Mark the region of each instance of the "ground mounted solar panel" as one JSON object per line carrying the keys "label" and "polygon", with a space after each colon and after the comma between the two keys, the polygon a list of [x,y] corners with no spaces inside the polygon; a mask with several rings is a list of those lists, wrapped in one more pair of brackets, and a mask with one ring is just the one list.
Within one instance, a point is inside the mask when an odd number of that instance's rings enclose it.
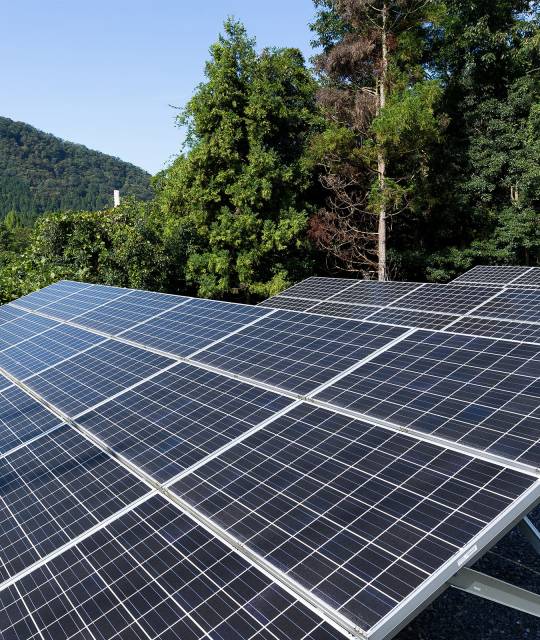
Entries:
{"label": "ground mounted solar panel", "polygon": [[311,299],[307,299],[290,297],[280,294],[260,303],[259,306],[270,308],[294,311],[306,311],[318,303]]}
{"label": "ground mounted solar panel", "polygon": [[291,404],[291,400],[280,395],[185,364],[178,365],[78,418],[78,423],[113,449],[158,481],[163,482],[171,478]]}
{"label": "ground mounted solar panel", "polygon": [[368,634],[411,595],[432,581],[432,576],[452,560],[457,563],[477,535],[494,524],[498,516],[520,496],[532,502],[538,498],[540,488],[535,478],[488,463],[330,412],[303,404],[172,485],[172,491],[237,538],[241,542],[350,619]]}
{"label": "ground mounted solar panel", "polygon": [[444,314],[446,313],[437,313],[433,311],[418,311],[388,307],[378,311],[370,316],[369,320],[375,322],[393,324],[412,328],[441,329],[458,320],[459,316]]}
{"label": "ground mounted solar panel", "polygon": [[400,336],[405,330],[400,328],[285,311],[276,311],[274,315],[263,319],[197,354],[193,360],[261,382],[290,391],[302,394],[312,391],[318,386]]}
{"label": "ground mounted solar panel", "polygon": [[0,580],[6,580],[29,568],[32,564],[68,543],[76,537],[150,491],[149,487],[68,426],[64,425],[0,459],[0,480],[2,488],[0,507],[2,526],[0,530]]}
{"label": "ground mounted solar panel", "polygon": [[288,297],[311,299],[317,301],[327,300],[329,298],[348,289],[357,284],[358,280],[339,278],[311,277],[283,291],[282,294]]}
{"label": "ground mounted solar panel", "polygon": [[529,323],[509,320],[502,320],[472,316],[464,316],[459,320],[451,325],[450,330],[455,333],[463,333],[469,335],[473,335],[482,336],[535,344],[540,344],[540,324]]}
{"label": "ground mounted solar panel", "polygon": [[15,345],[0,351],[0,367],[12,375],[22,380],[64,360],[104,341],[105,338],[84,330],[64,324],[57,324],[52,328],[23,340]]}
{"label": "ground mounted solar panel", "polygon": [[532,268],[519,266],[489,266],[479,265],[471,269],[453,280],[452,283],[458,283],[481,282],[479,283],[506,285],[514,282],[529,272]]}
{"label": "ground mounted solar panel", "polygon": [[511,283],[515,286],[540,286],[540,267],[533,267],[526,272],[515,280]]}
{"label": "ground mounted solar panel", "polygon": [[353,286],[333,296],[332,300],[338,302],[347,302],[357,304],[366,304],[381,307],[397,301],[407,294],[408,294],[424,286],[418,283],[390,281],[383,282],[364,280],[358,282]]}
{"label": "ground mounted solar panel", "polygon": [[209,300],[190,299],[188,302],[178,307],[123,333],[122,337],[142,345],[180,356],[186,356],[213,343],[249,323],[271,313],[271,310],[256,306],[238,305]]}
{"label": "ground mounted solar panel", "polygon": [[[313,278],[290,289],[297,303],[311,296],[309,314],[94,286],[62,282],[20,303],[64,321],[0,352],[14,354],[7,392],[0,392],[0,425],[8,428],[1,503],[4,540],[0,584],[0,632],[2,637],[39,638],[227,638],[333,640],[344,636],[375,640],[390,637],[457,573],[540,501],[538,356],[535,345],[457,334],[458,314],[473,312],[501,288],[450,284],[443,297],[438,286],[409,283],[371,283]],[[327,310],[359,306],[355,290],[363,289],[373,312],[401,315],[403,326],[354,321],[311,313],[318,304]],[[2,411],[2,396],[16,393],[14,406],[33,416],[27,422]],[[447,331],[415,331],[422,321],[434,329],[450,317]],[[63,359],[32,361],[42,347]],[[20,389],[21,386],[52,408],[48,412]],[[45,335],[74,336],[45,345]],[[25,316],[11,310],[5,314],[7,324]],[[140,347],[102,335],[119,334]],[[147,499],[150,483],[162,495]],[[410,297],[415,308],[399,308]],[[378,312],[373,300],[389,306]]]}
{"label": "ground mounted solar panel", "polygon": [[442,332],[418,331],[322,391],[317,397],[331,404],[356,411],[366,416],[459,443],[540,469],[540,418],[537,414],[540,407],[540,347],[536,346]]}
{"label": "ground mounted solar panel", "polygon": [[77,354],[48,369],[26,379],[25,384],[47,402],[53,405],[65,414],[72,417],[88,409],[148,377],[158,373],[163,369],[174,364],[174,360],[130,345],[112,340],[108,340],[81,354]]}
{"label": "ground mounted solar panel", "polygon": [[497,297],[484,303],[474,311],[474,315],[480,317],[529,322],[540,323],[540,289],[526,288],[516,288],[512,287],[500,292]]}
{"label": "ground mounted solar panel", "polygon": [[162,498],[155,496],[145,502],[0,592],[0,631],[3,638],[58,640],[65,637],[98,638],[201,640],[211,638],[250,638],[254,640],[337,640],[344,637],[294,597]]}
{"label": "ground mounted solar panel", "polygon": [[378,311],[378,307],[356,304],[329,301],[318,303],[311,307],[310,312],[325,315],[349,319],[360,320],[367,318]]}

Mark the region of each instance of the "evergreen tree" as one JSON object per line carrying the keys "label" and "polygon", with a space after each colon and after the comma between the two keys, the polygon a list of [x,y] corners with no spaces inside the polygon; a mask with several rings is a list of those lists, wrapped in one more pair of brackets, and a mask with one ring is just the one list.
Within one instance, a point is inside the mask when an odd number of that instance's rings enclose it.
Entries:
{"label": "evergreen tree", "polygon": [[326,206],[312,219],[311,232],[318,244],[332,255],[340,268],[369,276],[375,272],[382,281],[388,277],[387,250],[387,226],[391,217],[414,206],[416,194],[429,169],[427,161],[429,144],[440,134],[441,122],[433,115],[440,93],[438,81],[427,79],[424,56],[432,14],[438,7],[437,3],[421,0],[314,0],[319,13],[312,27],[316,34],[315,45],[323,49],[315,60],[322,84],[319,99],[327,117],[327,126],[323,133],[315,137],[312,148],[313,156],[325,169],[321,180],[330,193]]}
{"label": "evergreen tree", "polygon": [[306,233],[313,177],[302,157],[314,118],[316,85],[305,67],[301,54],[296,49],[268,49],[257,55],[254,43],[240,23],[229,20],[225,24],[224,33],[211,48],[211,58],[205,69],[206,80],[198,89],[180,117],[180,123],[187,126],[187,149],[159,179],[158,199],[165,213],[174,219],[176,231],[192,237],[185,275],[200,295],[216,297],[238,295],[247,300],[253,294],[268,296],[309,273],[310,257]]}

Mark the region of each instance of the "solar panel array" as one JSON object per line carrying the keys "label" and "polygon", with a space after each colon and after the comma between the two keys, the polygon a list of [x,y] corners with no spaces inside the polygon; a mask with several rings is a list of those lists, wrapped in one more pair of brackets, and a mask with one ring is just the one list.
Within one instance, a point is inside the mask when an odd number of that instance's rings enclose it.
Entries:
{"label": "solar panel array", "polygon": [[[312,640],[389,637],[463,566],[473,561],[540,500],[540,325],[531,269],[499,275],[493,269],[448,285],[310,278],[257,307],[63,281],[0,308],[0,521],[0,636],[7,639],[110,638]],[[530,278],[515,288],[511,279]]]}

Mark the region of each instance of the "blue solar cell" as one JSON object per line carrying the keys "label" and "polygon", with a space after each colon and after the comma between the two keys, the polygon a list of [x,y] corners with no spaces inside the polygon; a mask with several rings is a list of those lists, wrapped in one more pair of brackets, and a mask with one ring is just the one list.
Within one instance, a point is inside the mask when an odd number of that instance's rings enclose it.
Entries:
{"label": "blue solar cell", "polygon": [[123,337],[146,346],[152,347],[175,355],[186,356],[201,348],[206,346],[240,328],[244,325],[268,314],[271,310],[256,306],[240,305],[209,300],[192,299],[185,304],[137,327],[124,333]]}
{"label": "blue solar cell", "polygon": [[0,367],[12,375],[22,380],[82,351],[105,340],[103,337],[71,326],[57,324],[53,328],[36,335],[0,352]]}
{"label": "blue solar cell", "polygon": [[45,640],[54,640],[65,637],[135,640],[206,640],[210,638],[248,640],[337,640],[344,637],[297,600],[163,499],[155,497],[18,581],[16,586],[0,592],[0,631],[3,638],[33,639],[38,635]]}
{"label": "blue solar cell", "polygon": [[27,313],[11,321],[0,324],[0,350],[6,349],[23,341],[38,335],[46,330],[59,325],[55,321],[29,313]]}
{"label": "blue solar cell", "polygon": [[534,483],[536,479],[379,427],[307,405],[300,405],[173,484],[172,490],[247,546],[367,631],[471,541],[489,523]]}
{"label": "blue solar cell", "polygon": [[175,362],[165,357],[127,344],[111,340],[107,341],[27,379],[25,383],[43,398],[66,414],[72,417],[92,407],[98,403],[157,372]]}
{"label": "blue solar cell", "polygon": [[540,346],[439,332],[418,331],[318,394],[318,398],[338,406],[349,408],[368,416],[386,420],[395,425],[403,426],[538,467],[540,462]]}
{"label": "blue solar cell", "polygon": [[16,386],[12,386],[0,393],[0,455],[4,455],[12,449],[60,425],[58,418],[36,401]]}
{"label": "blue solar cell", "polygon": [[39,308],[39,312],[44,313],[61,320],[71,320],[75,317],[106,303],[129,294],[129,290],[100,285],[92,285],[63,298],[59,299]]}
{"label": "blue solar cell", "polygon": [[178,365],[79,418],[79,423],[119,453],[159,481],[166,481],[288,405],[291,401],[285,397],[185,364]]}
{"label": "blue solar cell", "polygon": [[221,369],[298,393],[309,392],[405,332],[402,328],[320,316],[309,313],[278,311],[273,315],[264,319],[196,355],[194,359]]}
{"label": "blue solar cell", "polygon": [[70,281],[60,281],[56,283],[17,299],[16,304],[30,310],[36,310],[50,303],[53,303],[89,287],[89,284]]}
{"label": "blue solar cell", "polygon": [[115,335],[151,318],[157,314],[172,308],[188,300],[190,298],[143,291],[130,291],[128,294],[75,317],[73,321],[81,325]]}
{"label": "blue solar cell", "polygon": [[86,530],[148,492],[148,487],[70,427],[65,425],[0,459],[0,485],[2,489],[2,500],[0,504],[0,560],[0,578],[6,579],[16,574]]}

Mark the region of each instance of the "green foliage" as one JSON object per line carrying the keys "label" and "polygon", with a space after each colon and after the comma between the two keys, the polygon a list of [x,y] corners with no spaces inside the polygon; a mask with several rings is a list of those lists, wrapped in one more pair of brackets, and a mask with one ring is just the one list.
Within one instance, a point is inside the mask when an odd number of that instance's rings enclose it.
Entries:
{"label": "green foliage", "polygon": [[316,86],[305,66],[301,54],[296,49],[268,49],[257,55],[254,43],[240,23],[228,19],[223,34],[210,50],[211,58],[205,69],[206,81],[200,85],[178,120],[188,128],[188,148],[159,179],[158,201],[164,212],[175,220],[176,229],[193,238],[186,264],[186,277],[201,296],[220,297],[238,295],[247,300],[252,295],[267,296],[308,273],[311,265],[306,231],[313,180],[312,170],[302,156],[314,120]]}
{"label": "green foliage", "polygon": [[143,199],[151,198],[150,176],[141,169],[118,159],[60,139],[40,131],[26,124],[0,117],[0,219],[10,210],[15,210],[26,224],[30,223],[38,216],[48,211],[75,209],[99,209],[110,205],[113,189],[120,189],[123,195],[130,195]]}
{"label": "green foliage", "polygon": [[62,278],[127,287],[173,292],[177,292],[181,282],[186,249],[179,234],[172,238],[166,228],[166,219],[161,216],[153,204],[126,199],[119,208],[109,210],[89,212],[63,212],[46,215],[38,220],[27,249],[20,258],[8,262],[0,268],[0,289],[3,302],[7,301]]}

